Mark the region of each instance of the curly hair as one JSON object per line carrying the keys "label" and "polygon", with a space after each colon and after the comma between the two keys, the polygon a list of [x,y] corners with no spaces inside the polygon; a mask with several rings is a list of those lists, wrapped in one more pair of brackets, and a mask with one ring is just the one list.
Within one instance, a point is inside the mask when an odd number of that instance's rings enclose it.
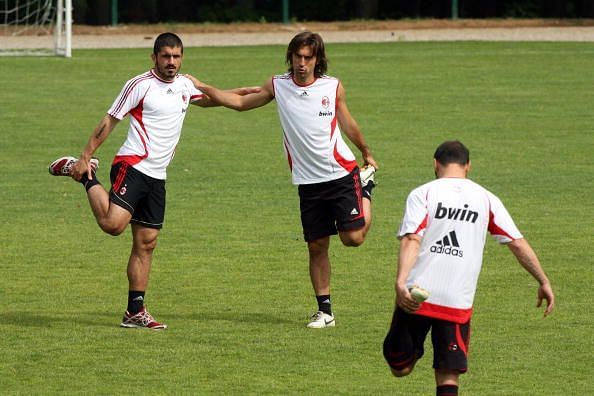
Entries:
{"label": "curly hair", "polygon": [[325,53],[325,48],[323,40],[319,34],[306,31],[298,34],[291,40],[288,46],[286,54],[286,63],[288,66],[288,71],[292,73],[292,56],[301,48],[305,46],[312,48],[312,53],[316,58],[316,65],[314,71],[314,76],[317,78],[325,74],[327,70],[328,62]]}

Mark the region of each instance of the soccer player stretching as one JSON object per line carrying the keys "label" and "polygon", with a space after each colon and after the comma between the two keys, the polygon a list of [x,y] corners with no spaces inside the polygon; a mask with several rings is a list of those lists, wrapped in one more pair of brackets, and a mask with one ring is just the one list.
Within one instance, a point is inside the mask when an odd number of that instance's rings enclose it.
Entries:
{"label": "soccer player stretching", "polygon": [[[50,174],[58,176],[70,176],[84,185],[92,211],[100,228],[110,235],[120,235],[131,222],[132,234],[132,248],[127,267],[129,286],[128,304],[121,323],[122,327],[133,328],[166,329],[166,325],[155,320],[145,308],[144,299],[148,285],[153,253],[164,219],[166,170],[173,157],[188,107],[193,104],[203,107],[214,106],[194,85],[188,78],[178,74],[182,64],[183,46],[181,39],[173,33],[163,33],[156,38],[152,56],[154,67],[147,72],[133,78],[126,83],[111,107],[91,135],[79,159],[72,157],[62,157],[53,162],[49,168]],[[109,192],[98,182],[95,172],[99,161],[92,156],[126,114],[131,116],[127,138],[113,160],[110,176],[112,186]],[[235,92],[242,94],[252,91],[247,89],[238,88]]]}
{"label": "soccer player stretching", "polygon": [[[439,146],[434,155],[434,168],[437,179],[414,189],[408,197],[405,211],[398,235],[401,242],[396,283],[397,304],[393,317],[390,330],[384,341],[384,356],[394,375],[400,377],[410,374],[417,360],[423,356],[424,350],[423,345],[427,334],[431,329],[434,352],[433,364],[438,395],[458,395],[458,376],[466,371],[473,300],[482,263],[484,246],[487,231],[500,242],[507,245],[523,267],[538,281],[538,306],[546,299],[545,316],[551,313],[554,306],[554,295],[549,281],[543,270],[535,253],[520,233],[501,201],[489,191],[466,178],[470,167],[469,153],[466,147],[458,141],[447,141]],[[423,303],[418,301],[429,296]]]}
{"label": "soccer player stretching", "polygon": [[[302,32],[294,37],[289,44],[286,54],[288,72],[268,79],[258,92],[243,96],[218,90],[191,77],[196,86],[214,101],[224,106],[238,110],[254,109],[275,100],[283,132],[283,142],[292,175],[293,184],[298,185],[303,230],[309,253],[309,273],[319,308],[308,323],[308,328],[323,328],[335,326],[330,297],[330,279],[331,269],[328,255],[331,235],[338,234],[342,243],[347,246],[358,246],[363,243],[371,223],[371,193],[374,186],[374,175],[377,165],[356,122],[347,108],[345,89],[338,79],[326,75],[327,65],[324,43],[320,35],[310,32]],[[360,172],[354,155],[342,138],[341,130],[360,151],[364,166]]]}

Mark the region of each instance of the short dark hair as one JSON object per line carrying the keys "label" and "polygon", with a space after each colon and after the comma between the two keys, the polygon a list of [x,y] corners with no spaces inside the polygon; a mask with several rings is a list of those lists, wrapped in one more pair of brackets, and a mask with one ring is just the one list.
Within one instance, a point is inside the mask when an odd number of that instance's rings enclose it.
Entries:
{"label": "short dark hair", "polygon": [[314,71],[314,75],[316,78],[325,74],[327,70],[328,61],[325,54],[325,48],[323,40],[319,34],[308,31],[304,31],[304,32],[297,34],[291,41],[288,46],[286,54],[286,63],[289,67],[287,71],[292,72],[292,56],[301,48],[305,46],[311,47],[312,51],[312,55],[316,56],[316,65]]}
{"label": "short dark hair", "polygon": [[469,150],[461,142],[457,140],[447,141],[438,146],[434,154],[434,159],[439,163],[444,166],[448,165],[453,163],[461,165],[467,165],[470,160]]}
{"label": "short dark hair", "polygon": [[156,39],[154,45],[153,51],[156,56],[163,47],[170,47],[172,48],[177,47],[181,48],[182,55],[183,53],[183,44],[181,39],[174,33],[167,32],[159,35]]}

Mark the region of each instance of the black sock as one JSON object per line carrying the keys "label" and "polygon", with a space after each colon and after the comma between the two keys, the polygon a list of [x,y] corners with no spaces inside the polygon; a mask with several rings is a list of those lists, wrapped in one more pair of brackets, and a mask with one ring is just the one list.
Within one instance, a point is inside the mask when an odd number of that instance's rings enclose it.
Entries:
{"label": "black sock", "polygon": [[128,300],[128,304],[127,309],[129,313],[134,314],[138,313],[143,309],[144,305],[144,301],[145,291],[129,291]]}
{"label": "black sock", "polygon": [[91,187],[98,184],[101,184],[98,180],[95,173],[93,171],[93,179],[89,180],[87,174],[83,174],[82,178],[81,178],[80,182],[85,188],[87,192]]}
{"label": "black sock", "polygon": [[330,295],[321,295],[316,297],[318,305],[318,310],[323,312],[329,315],[332,315],[331,304]]}
{"label": "black sock", "polygon": [[456,385],[440,385],[442,386],[437,386],[436,391],[436,395],[439,396],[454,396],[458,395],[458,386]]}
{"label": "black sock", "polygon": [[370,200],[371,202],[371,199],[372,191],[375,186],[374,182],[370,180],[365,187],[362,188],[363,194],[363,198],[366,198]]}

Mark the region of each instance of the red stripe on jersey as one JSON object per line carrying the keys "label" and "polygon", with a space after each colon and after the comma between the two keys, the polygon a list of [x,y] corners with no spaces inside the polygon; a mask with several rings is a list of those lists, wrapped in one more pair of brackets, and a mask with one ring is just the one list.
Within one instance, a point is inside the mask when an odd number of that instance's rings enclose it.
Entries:
{"label": "red stripe on jersey", "polygon": [[144,137],[143,139],[143,134],[146,138],[146,140],[150,140],[148,133],[146,130],[143,120],[143,111],[144,97],[135,108],[130,111],[130,115],[135,119],[136,119],[140,127],[141,127],[142,133],[138,133],[142,141],[146,152],[146,145]]}
{"label": "red stripe on jersey", "polygon": [[144,155],[123,155],[117,156],[114,160],[113,164],[116,164],[122,162],[126,163],[130,165],[135,165],[143,160],[148,157],[148,147],[146,141],[150,139],[143,122],[143,109],[144,97],[140,102],[135,108],[130,111],[130,116],[134,118],[138,123],[141,129],[139,130],[131,123],[132,128],[137,134],[143,145],[144,151]]}
{"label": "red stripe on jersey", "polygon": [[128,165],[132,166],[140,162],[144,159],[146,158],[146,156],[132,155],[121,155],[115,157],[113,162],[112,165],[115,165],[119,163],[124,163]]}
{"label": "red stripe on jersey", "polygon": [[[117,104],[114,108],[114,113],[117,114],[121,109],[127,98],[132,90],[142,81],[152,78],[152,75],[149,73],[145,73],[145,74],[138,76],[134,79],[128,82],[128,84],[124,87],[123,92]],[[118,118],[120,117],[115,117]]]}
{"label": "red stripe on jersey", "polygon": [[415,230],[414,234],[418,234],[423,230],[426,228],[428,220],[428,215],[425,215],[424,219],[423,220],[416,230]]}
{"label": "red stripe on jersey", "polygon": [[192,95],[190,98],[190,102],[193,102],[201,99],[205,96],[203,94],[200,94],[196,95]]}
{"label": "red stripe on jersey", "polygon": [[357,167],[357,162],[354,160],[350,161],[341,156],[337,149],[337,143],[335,143],[334,148],[334,157],[337,162],[347,171],[350,173],[351,172]]}
{"label": "red stripe on jersey", "polygon": [[472,308],[464,309],[448,307],[429,303],[427,302],[423,302],[418,310],[413,313],[420,315],[453,322],[462,324],[468,322],[470,319],[473,311]]}
{"label": "red stripe on jersey", "polygon": [[504,230],[499,227],[494,221],[494,214],[491,210],[489,213],[489,218],[488,231],[493,235],[501,235],[506,237],[513,241],[515,239]]}

